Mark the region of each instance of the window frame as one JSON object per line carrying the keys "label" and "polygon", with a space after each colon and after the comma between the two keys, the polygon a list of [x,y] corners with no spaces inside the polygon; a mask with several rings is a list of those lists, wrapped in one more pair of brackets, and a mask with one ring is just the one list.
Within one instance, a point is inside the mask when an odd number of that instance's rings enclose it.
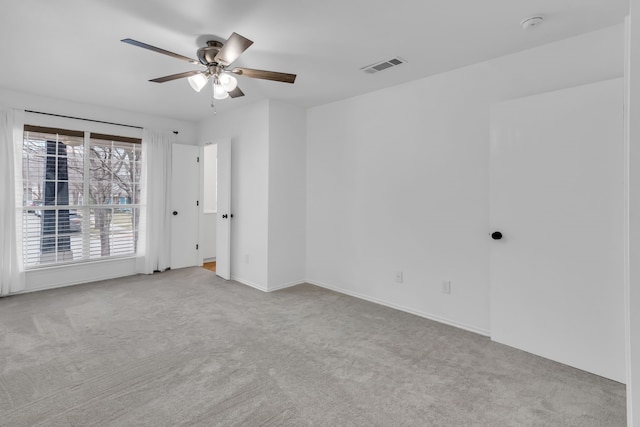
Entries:
{"label": "window frame", "polygon": [[[23,225],[22,229],[23,259],[26,271],[70,265],[139,257],[138,251],[141,222],[138,216],[143,208],[142,200],[139,196],[136,204],[132,197],[127,203],[94,204],[91,198],[89,188],[91,184],[91,152],[92,142],[98,140],[111,142],[112,146],[116,143],[140,144],[140,146],[134,154],[134,159],[129,159],[138,169],[137,181],[133,184],[140,186],[142,181],[141,172],[144,160],[142,156],[142,140],[139,138],[95,132],[88,130],[74,130],[25,124],[23,130],[22,148],[23,146],[22,162],[30,161],[25,155],[24,147],[29,132],[44,134],[55,135],[57,140],[60,136],[67,137],[82,137],[82,203],[71,204],[71,198],[68,205],[44,205],[44,194],[41,194],[42,206],[29,206],[29,182],[23,182],[23,190],[21,211]],[[54,260],[50,262],[33,261],[32,256],[35,251],[28,248],[29,231],[27,225],[29,212],[36,209],[42,212],[46,210],[61,211],[75,211],[76,215],[81,213],[81,223],[80,234],[82,241],[80,248],[81,256],[72,260],[59,259],[59,247],[54,252]],[[132,251],[128,253],[112,254],[110,249],[110,255],[92,255],[91,240],[91,212],[101,208],[111,210],[111,216],[117,210],[124,209],[132,213],[131,238]],[[117,234],[110,228],[109,232],[110,246]],[[56,228],[55,237],[67,236],[58,232],[59,223],[56,218]],[[115,200],[112,186],[110,200]],[[70,251],[76,256],[76,250],[71,247]],[[70,176],[68,182],[69,189],[71,181]],[[40,240],[43,237],[40,231]],[[70,228],[68,232],[72,237]],[[56,173],[56,184],[58,178]],[[58,218],[58,213],[54,216]]]}

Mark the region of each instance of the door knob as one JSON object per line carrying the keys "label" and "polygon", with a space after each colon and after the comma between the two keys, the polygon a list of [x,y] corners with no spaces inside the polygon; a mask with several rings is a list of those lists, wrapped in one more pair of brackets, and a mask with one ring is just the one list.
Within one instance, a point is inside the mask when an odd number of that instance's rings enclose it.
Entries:
{"label": "door knob", "polygon": [[178,213],[177,211],[173,211],[173,215],[175,216],[179,214]]}
{"label": "door knob", "polygon": [[492,233],[491,234],[491,238],[495,240],[499,240],[502,239],[503,236],[501,232],[497,231],[496,231]]}
{"label": "door knob", "polygon": [[222,217],[224,219],[225,219],[229,216],[227,214],[223,214]]}

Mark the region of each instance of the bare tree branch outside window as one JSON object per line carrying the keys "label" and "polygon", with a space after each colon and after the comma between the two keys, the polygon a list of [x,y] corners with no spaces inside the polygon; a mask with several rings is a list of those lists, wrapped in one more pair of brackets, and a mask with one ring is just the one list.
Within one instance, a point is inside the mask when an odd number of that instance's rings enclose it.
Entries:
{"label": "bare tree branch outside window", "polygon": [[[71,213],[70,221],[77,226],[55,230],[56,235],[71,239],[73,256],[64,260],[87,260],[110,256],[130,255],[136,253],[139,233],[141,156],[141,144],[132,142],[122,142],[122,138],[114,137],[115,141],[106,139],[102,136],[85,141],[80,131],[68,131],[71,135],[30,132],[26,131],[23,147],[24,231],[25,265],[29,267],[43,262],[36,254],[36,242],[40,237],[39,225],[42,212],[61,209],[56,206],[43,206],[44,161],[46,157],[44,140],[58,137],[66,146],[68,174],[68,209]],[[46,263],[62,262],[54,257]]]}

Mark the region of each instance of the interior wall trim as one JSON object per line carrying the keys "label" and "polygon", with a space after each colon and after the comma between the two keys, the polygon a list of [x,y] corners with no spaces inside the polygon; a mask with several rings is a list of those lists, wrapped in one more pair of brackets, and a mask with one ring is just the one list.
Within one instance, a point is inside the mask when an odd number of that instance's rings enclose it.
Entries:
{"label": "interior wall trim", "polygon": [[237,276],[231,275],[230,279],[237,282],[251,287],[261,291],[264,292],[270,292],[267,288],[239,277]]}
{"label": "interior wall trim", "polygon": [[269,287],[268,292],[272,292],[288,288],[307,283],[303,280],[296,280],[298,281],[293,281],[291,282]]}
{"label": "interior wall trim", "polygon": [[19,292],[10,294],[13,295],[60,288],[69,286],[82,285],[100,281],[121,278],[129,276],[136,275],[135,267],[136,263],[136,258],[130,257],[75,264],[60,265],[44,268],[27,270],[25,273],[26,277],[26,288]]}
{"label": "interior wall trim", "polygon": [[388,307],[444,324],[485,336],[490,338],[490,331],[482,328],[479,328],[429,313],[413,309],[400,305],[365,295],[338,287],[311,280],[306,280],[307,283],[330,290],[364,300]]}

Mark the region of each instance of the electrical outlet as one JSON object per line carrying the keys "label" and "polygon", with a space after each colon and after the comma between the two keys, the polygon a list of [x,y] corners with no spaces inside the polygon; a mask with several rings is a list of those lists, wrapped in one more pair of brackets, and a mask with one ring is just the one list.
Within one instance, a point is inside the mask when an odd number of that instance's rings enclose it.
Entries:
{"label": "electrical outlet", "polygon": [[447,280],[444,280],[442,283],[442,293],[447,294],[451,294],[451,281]]}
{"label": "electrical outlet", "polygon": [[403,273],[401,272],[396,272],[395,275],[395,279],[396,283],[402,283],[403,281]]}

